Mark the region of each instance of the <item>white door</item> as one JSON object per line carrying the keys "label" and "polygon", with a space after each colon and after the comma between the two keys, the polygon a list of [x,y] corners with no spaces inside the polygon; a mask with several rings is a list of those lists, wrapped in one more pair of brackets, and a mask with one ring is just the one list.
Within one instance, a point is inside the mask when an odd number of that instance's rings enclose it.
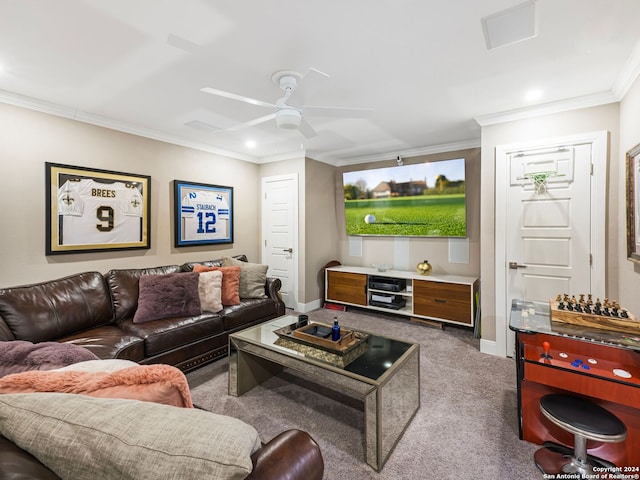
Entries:
{"label": "white door", "polygon": [[[496,290],[499,276],[504,279],[504,294],[500,295],[496,292],[497,303],[500,296],[505,317],[504,327],[507,357],[514,355],[515,335],[508,327],[508,317],[512,299],[525,299],[546,302],[560,294],[578,295],[582,293],[603,296],[604,274],[604,189],[596,186],[592,173],[595,164],[606,163],[606,157],[596,162],[595,156],[603,154],[599,147],[594,147],[593,141],[575,140],[569,143],[502,151],[502,172],[505,176],[503,199],[496,198],[496,217],[503,214],[504,258],[498,259],[499,248],[496,249]],[[496,221],[496,243],[498,247],[500,228]],[[536,186],[536,179],[547,178]],[[505,203],[501,208],[499,201]]]}
{"label": "white door", "polygon": [[298,184],[297,175],[287,175],[283,176],[267,177],[262,179],[262,263],[269,265],[268,275],[280,279],[282,283],[281,294],[286,307],[295,309],[297,306],[296,283],[297,249],[297,212]]}

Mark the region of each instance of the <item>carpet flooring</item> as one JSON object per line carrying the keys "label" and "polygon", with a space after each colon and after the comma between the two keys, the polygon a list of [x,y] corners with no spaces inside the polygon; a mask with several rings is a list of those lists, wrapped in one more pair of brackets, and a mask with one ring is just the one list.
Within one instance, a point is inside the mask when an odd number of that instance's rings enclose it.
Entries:
{"label": "carpet flooring", "polygon": [[480,480],[542,479],[542,475],[534,465],[533,455],[538,446],[518,439],[518,430],[515,365],[513,360],[491,356],[479,352],[479,343],[470,329],[448,326],[443,330],[410,322],[402,317],[360,310],[341,312],[321,309],[308,313],[310,320],[331,324],[336,315],[341,325],[420,344],[421,406],[380,473],[365,464],[363,443],[364,419],[361,400],[307,381],[288,369],[238,398],[227,395],[228,361],[224,359],[187,374],[194,403],[213,412],[236,417],[254,426],[265,442],[285,429],[296,428],[309,432],[320,446],[325,460],[325,480],[397,479]]}

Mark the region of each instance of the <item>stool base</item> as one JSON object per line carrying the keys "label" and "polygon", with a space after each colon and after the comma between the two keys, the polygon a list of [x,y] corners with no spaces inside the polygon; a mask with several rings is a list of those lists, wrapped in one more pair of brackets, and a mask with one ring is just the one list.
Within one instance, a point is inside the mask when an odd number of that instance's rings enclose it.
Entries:
{"label": "stool base", "polygon": [[534,455],[534,461],[539,470],[543,473],[555,475],[563,473],[578,473],[582,476],[593,475],[593,467],[612,468],[616,466],[605,460],[589,455],[587,457],[587,464],[581,464],[575,460],[573,449],[553,442],[544,442],[543,447],[537,450]]}

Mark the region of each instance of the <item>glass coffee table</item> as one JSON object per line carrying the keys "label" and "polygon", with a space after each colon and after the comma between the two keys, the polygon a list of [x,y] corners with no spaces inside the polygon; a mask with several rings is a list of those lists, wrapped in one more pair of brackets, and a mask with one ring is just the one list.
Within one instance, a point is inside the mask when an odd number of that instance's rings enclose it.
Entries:
{"label": "glass coffee table", "polygon": [[299,372],[307,379],[320,385],[350,393],[364,402],[365,450],[366,462],[379,472],[420,406],[419,345],[373,334],[367,332],[366,347],[361,355],[343,367],[332,364],[299,351],[278,344],[279,337],[274,331],[297,322],[297,316],[284,316],[229,335],[229,395],[240,396],[274,375],[286,368]]}

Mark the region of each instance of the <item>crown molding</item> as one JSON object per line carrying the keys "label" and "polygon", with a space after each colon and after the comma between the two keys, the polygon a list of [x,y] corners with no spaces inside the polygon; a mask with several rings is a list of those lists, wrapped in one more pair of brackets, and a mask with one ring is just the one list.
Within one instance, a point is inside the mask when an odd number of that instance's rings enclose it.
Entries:
{"label": "crown molding", "polygon": [[481,127],[545,115],[614,103],[621,101],[640,74],[640,39],[635,45],[615,81],[610,91],[545,104],[523,109],[514,110],[479,116],[474,118]]}
{"label": "crown molding", "polygon": [[20,95],[3,90],[0,90],[0,102],[19,107],[70,119],[75,119],[77,111],[71,108],[62,106],[57,104],[36,99],[26,96]]}
{"label": "crown molding", "polygon": [[474,120],[482,127],[519,120],[585,108],[614,103],[619,101],[612,92],[603,92],[601,93],[579,97],[575,97],[571,99],[539,105],[533,107],[502,112],[474,117]]}
{"label": "crown molding", "polygon": [[265,157],[260,158],[256,163],[263,164],[289,160],[298,160],[306,158],[306,151],[303,147],[300,151],[293,152],[289,152],[281,154]]}
{"label": "crown molding", "polygon": [[624,97],[640,73],[640,39],[635,45],[620,72],[612,88],[612,91],[615,96],[620,102]]}
{"label": "crown molding", "polygon": [[102,116],[94,115],[75,109],[17,94],[0,90],[0,102],[73,120],[138,136],[219,155],[258,164],[257,158],[222,149],[216,148],[209,145],[191,141],[164,133],[113,120]]}
{"label": "crown molding", "polygon": [[[397,156],[408,158],[425,155],[477,148],[481,147],[481,138],[473,139],[450,143],[422,147],[400,151],[396,151],[384,153],[340,159],[329,164],[339,167],[342,166],[381,161],[395,160]],[[319,160],[325,163],[330,163],[325,160]]]}

